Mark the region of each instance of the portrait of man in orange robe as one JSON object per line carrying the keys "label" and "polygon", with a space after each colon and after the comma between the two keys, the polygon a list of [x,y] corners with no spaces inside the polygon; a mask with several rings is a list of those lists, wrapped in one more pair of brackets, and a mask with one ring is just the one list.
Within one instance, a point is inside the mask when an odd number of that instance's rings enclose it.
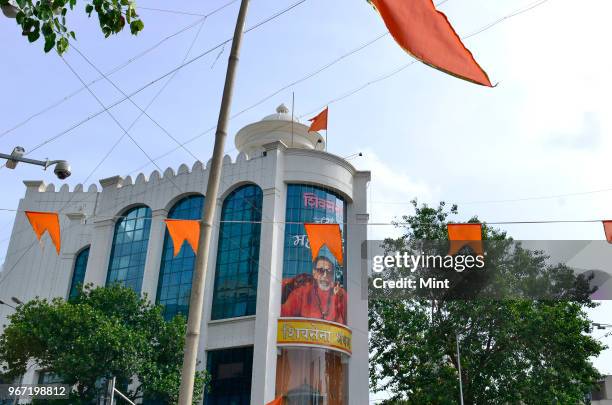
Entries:
{"label": "portrait of man in orange robe", "polygon": [[323,256],[318,256],[313,262],[313,274],[301,274],[297,276],[283,281],[281,317],[302,317],[326,320],[346,324],[346,292],[334,278],[334,265],[331,260]]}

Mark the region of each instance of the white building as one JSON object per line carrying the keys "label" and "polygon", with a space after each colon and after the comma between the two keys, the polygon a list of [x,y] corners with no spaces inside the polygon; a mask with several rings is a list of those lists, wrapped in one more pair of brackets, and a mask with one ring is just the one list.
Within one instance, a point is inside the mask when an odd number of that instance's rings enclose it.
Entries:
{"label": "white building", "polygon": [[612,405],[612,375],[606,375],[599,383],[597,389],[592,390],[590,397],[590,405]]}
{"label": "white building", "polygon": [[[231,398],[239,403],[264,404],[282,394],[289,403],[328,404],[368,404],[368,338],[367,300],[362,298],[360,250],[367,231],[366,189],[371,173],[358,171],[346,160],[324,151],[325,140],[317,133],[309,133],[306,125],[292,120],[287,108],[280,106],[276,113],[241,129],[235,137],[236,146],[240,152],[235,162],[225,155],[207,276],[199,358],[202,369],[208,366],[212,374],[213,390],[206,402],[213,404]],[[163,220],[167,218],[198,219],[208,178],[208,169],[197,161],[191,168],[184,164],[175,171],[169,167],[163,173],[139,174],[136,178],[116,176],[100,180],[101,189],[92,184],[86,191],[80,184],[70,191],[66,184],[57,189],[40,181],[25,181],[26,193],[20,202],[3,271],[0,275],[0,300],[65,297],[81,282],[102,285],[114,282],[126,284],[165,305],[167,317],[187,310],[194,257],[187,243],[175,259]],[[345,309],[331,310],[337,296],[309,276],[301,279],[319,301],[302,314],[293,306],[291,319],[281,318],[281,301],[286,302],[293,293],[283,289],[296,275],[314,272],[302,222],[342,222],[345,255],[343,267],[330,255],[332,268],[315,270],[343,286],[349,298]],[[41,248],[24,214],[25,210],[59,212],[63,246],[58,257],[47,234],[43,236]],[[30,370],[22,383],[33,383],[39,379],[38,370]],[[0,305],[0,325],[5,323],[11,308]],[[300,316],[324,319],[304,321]],[[314,265],[325,267],[329,262]]]}

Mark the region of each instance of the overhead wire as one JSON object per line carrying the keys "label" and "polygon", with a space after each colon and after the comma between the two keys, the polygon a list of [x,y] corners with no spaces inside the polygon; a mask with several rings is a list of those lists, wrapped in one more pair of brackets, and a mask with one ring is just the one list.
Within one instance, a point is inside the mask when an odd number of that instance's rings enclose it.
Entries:
{"label": "overhead wire", "polygon": [[[600,223],[607,220],[605,219],[564,220],[554,220],[513,220],[489,221],[483,220],[479,223],[490,225],[528,224],[549,224],[572,223]],[[248,220],[220,220],[219,223],[234,223],[257,224],[266,224],[270,223],[279,224],[302,224],[305,222],[293,221],[265,220],[254,221]],[[409,222],[394,221],[384,222],[369,222],[367,223],[343,221],[345,222],[336,222],[340,225],[355,225],[378,226],[401,226],[410,225]],[[87,216],[88,220],[95,220],[100,221],[121,219],[127,217],[122,215],[102,216],[92,215],[94,216]],[[24,212],[27,210],[22,210],[6,208],[0,208],[0,211]]]}
{"label": "overhead wire", "polygon": [[[117,119],[112,113],[105,105],[89,86],[86,87],[88,91],[97,102],[104,108],[107,113],[115,123],[128,137],[137,148],[160,170],[161,170],[157,164],[151,160],[151,157],[144,149],[126,129]],[[64,57],[61,57],[62,60],[83,85],[87,86],[86,85],[85,81],[81,77]],[[180,187],[173,183],[178,190],[181,191]]]}
{"label": "overhead wire", "polygon": [[[107,76],[113,75],[160,46],[167,41],[187,31],[196,26],[209,17],[219,12],[237,2],[239,0],[232,0],[204,15],[199,19],[175,32],[163,38],[150,47],[142,51],[106,72]],[[33,119],[49,111],[67,101],[81,92],[85,89],[84,85],[76,90],[35,113],[32,114],[12,127],[0,133],[0,138],[8,134],[21,127]],[[87,83],[90,86],[103,79],[104,77],[100,76]]]}
{"label": "overhead wire", "polygon": [[[86,118],[74,124],[68,128],[38,144],[26,152],[27,155],[54,141],[65,135],[78,127],[118,105],[154,84],[178,71],[231,42],[233,38],[229,38],[177,66],[164,74],[156,78],[132,92],[125,97],[119,99],[111,103],[102,109],[92,114]],[[284,9],[260,21],[244,31],[244,33],[248,33],[277,18],[304,3],[307,0],[300,0]]]}
{"label": "overhead wire", "polygon": [[[373,79],[339,96],[333,98],[316,108],[301,116],[311,115],[325,107],[343,100],[352,96],[372,85],[388,79],[400,73],[418,62],[414,59],[409,62],[401,65],[388,72]],[[377,41],[388,34],[388,32],[378,36],[343,55],[337,58],[333,61],[293,82],[296,84],[300,83],[341,61],[347,56],[356,53]],[[512,17],[516,16],[533,9],[548,1],[549,0],[541,0],[536,3],[512,13],[484,26],[475,33],[468,35],[470,37],[477,35],[488,30]],[[233,115],[230,120],[235,118],[244,112],[248,111],[264,102],[275,95],[292,86],[291,84],[279,89]],[[214,126],[186,140],[183,144],[188,144],[213,131],[215,127]],[[155,160],[158,160],[169,155],[179,149],[173,148],[156,157]],[[136,172],[149,165],[148,163],[130,172],[131,173]]]}

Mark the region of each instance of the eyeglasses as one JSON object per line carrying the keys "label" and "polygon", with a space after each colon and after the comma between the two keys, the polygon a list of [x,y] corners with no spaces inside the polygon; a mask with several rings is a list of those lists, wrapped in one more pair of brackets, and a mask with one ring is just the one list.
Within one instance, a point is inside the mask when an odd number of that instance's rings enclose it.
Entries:
{"label": "eyeglasses", "polygon": [[324,274],[331,275],[332,273],[332,269],[331,269],[320,267],[313,269],[316,270],[319,274],[324,275]]}

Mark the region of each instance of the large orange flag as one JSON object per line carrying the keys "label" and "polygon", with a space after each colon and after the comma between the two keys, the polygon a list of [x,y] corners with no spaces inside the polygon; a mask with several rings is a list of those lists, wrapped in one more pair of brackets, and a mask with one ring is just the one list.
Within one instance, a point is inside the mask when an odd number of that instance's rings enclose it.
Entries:
{"label": "large orange flag", "polygon": [[607,220],[605,221],[601,221],[603,222],[604,230],[606,236],[606,240],[610,243],[612,244],[612,220]]}
{"label": "large orange flag", "polygon": [[200,233],[200,226],[198,220],[188,220],[166,219],[165,221],[168,231],[173,242],[174,250],[174,256],[177,256],[184,242],[186,240],[196,254],[197,253]]}
{"label": "large orange flag", "polygon": [[482,235],[482,224],[447,224],[448,237],[451,242],[450,245],[449,254],[452,255],[456,253],[465,246],[470,246],[477,254],[481,255],[483,254]]}
{"label": "large orange flag", "polygon": [[492,87],[491,83],[486,73],[478,64],[471,53],[463,44],[444,14],[436,10],[433,0],[369,0],[379,12],[392,36],[404,50],[420,61],[439,70],[465,80],[485,86]]}
{"label": "large orange flag", "polygon": [[282,405],[282,404],[283,396],[276,398],[273,400],[267,403],[266,405]]}
{"label": "large orange flag", "polygon": [[340,228],[339,224],[329,224],[305,223],[304,225],[310,245],[311,252],[313,260],[317,257],[319,252],[323,245],[326,245],[330,251],[335,257],[341,266],[343,263],[342,244]]}
{"label": "large orange flag", "polygon": [[24,211],[39,241],[46,230],[48,232],[51,239],[56,248],[57,253],[59,256],[61,245],[61,237],[58,213],[48,212],[44,212]]}
{"label": "large orange flag", "polygon": [[314,117],[308,120],[312,123],[308,131],[309,132],[313,132],[325,129],[326,130],[327,130],[328,122],[328,107],[326,107],[323,111]]}

